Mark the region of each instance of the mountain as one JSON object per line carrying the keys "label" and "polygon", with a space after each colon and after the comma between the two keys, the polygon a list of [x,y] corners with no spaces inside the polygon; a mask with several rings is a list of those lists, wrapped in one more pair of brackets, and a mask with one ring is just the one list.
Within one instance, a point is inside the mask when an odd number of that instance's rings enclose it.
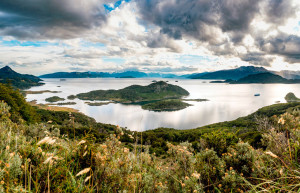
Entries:
{"label": "mountain", "polygon": [[0,83],[9,83],[13,86],[20,89],[25,89],[29,88],[33,86],[39,86],[45,84],[40,82],[41,81],[42,81],[41,79],[35,76],[26,74],[22,74],[18,73],[13,70],[8,66],[6,66],[0,69]]}
{"label": "mountain", "polygon": [[116,102],[127,103],[135,103],[151,101],[158,100],[180,98],[184,96],[188,96],[189,92],[184,89],[180,87],[175,85],[169,84],[163,81],[158,81],[160,82],[153,83],[147,86],[133,85],[122,89],[116,90],[97,90],[86,93],[81,93],[74,96],[82,100],[111,100]]}
{"label": "mountain", "polygon": [[268,72],[264,73],[262,73],[249,75],[246,77],[239,79],[240,80],[230,82],[230,84],[250,84],[254,83],[263,84],[278,83],[289,84],[300,83],[300,80],[288,79],[286,79],[278,75]]}
{"label": "mountain", "polygon": [[222,70],[213,72],[209,72],[197,74],[192,75],[187,78],[196,79],[212,79],[217,80],[215,79],[224,80],[229,79],[236,80],[240,79],[249,75],[254,74],[265,72],[269,72],[269,71],[262,67],[247,66],[243,66],[235,69],[226,70]]}
{"label": "mountain", "polygon": [[147,73],[136,71],[127,71],[123,72],[116,72],[112,73],[104,72],[58,72],[49,74],[41,75],[40,78],[121,78],[125,77],[136,78],[181,78],[183,77],[173,74],[169,74],[151,73]]}

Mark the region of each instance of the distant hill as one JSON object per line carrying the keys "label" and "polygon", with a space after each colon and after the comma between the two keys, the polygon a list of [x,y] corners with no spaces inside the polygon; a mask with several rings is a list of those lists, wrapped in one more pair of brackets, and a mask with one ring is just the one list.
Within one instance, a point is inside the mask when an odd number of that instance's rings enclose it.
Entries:
{"label": "distant hill", "polygon": [[169,84],[163,81],[158,81],[160,82],[153,83],[147,86],[133,85],[122,89],[116,90],[97,90],[86,93],[82,93],[74,96],[82,100],[111,100],[116,102],[127,103],[135,103],[158,100],[181,98],[181,97],[189,95],[189,92],[182,88],[178,86]]}
{"label": "distant hill", "polygon": [[196,74],[190,76],[187,78],[196,79],[204,79],[223,80],[231,79],[234,80],[238,80],[242,78],[252,74],[256,74],[264,72],[269,72],[269,71],[262,67],[247,66],[243,66],[235,69],[226,70],[223,70],[212,72]]}
{"label": "distant hill", "polygon": [[278,83],[289,84],[300,83],[300,80],[298,80],[286,79],[278,75],[272,73],[266,72],[267,73],[262,73],[250,75],[246,77],[239,79],[240,80],[230,82],[230,84],[248,84],[257,83],[261,84]]}
{"label": "distant hill", "polygon": [[290,92],[291,93],[289,93],[285,96],[285,100],[288,102],[299,102],[300,100],[300,99],[295,96],[295,94]]}
{"label": "distant hill", "polygon": [[13,70],[8,66],[6,66],[0,69],[0,83],[4,83],[6,84],[8,83],[17,88],[21,89],[25,89],[29,88],[33,86],[39,86],[45,84],[40,82],[41,81],[42,81],[41,79],[35,76],[26,74],[22,74],[18,73]]}
{"label": "distant hill", "polygon": [[147,73],[136,71],[127,71],[123,72],[116,72],[112,73],[104,72],[58,72],[49,74],[41,75],[40,78],[125,78],[123,77],[132,78],[184,78],[184,76],[180,76],[173,74],[150,73]]}

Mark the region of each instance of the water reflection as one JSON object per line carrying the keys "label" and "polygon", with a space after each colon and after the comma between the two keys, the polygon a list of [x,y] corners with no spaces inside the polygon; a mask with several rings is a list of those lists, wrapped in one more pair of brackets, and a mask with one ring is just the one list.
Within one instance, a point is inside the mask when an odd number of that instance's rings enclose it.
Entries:
{"label": "water reflection", "polygon": [[[151,112],[143,109],[137,105],[110,104],[102,106],[89,106],[82,101],[77,99],[73,100],[78,104],[70,106],[79,110],[83,113],[94,118],[99,122],[119,125],[134,130],[142,131],[159,127],[166,127],[180,129],[189,129],[217,122],[233,120],[241,116],[245,116],[264,106],[273,104],[277,101],[284,102],[284,96],[289,92],[293,92],[300,97],[300,87],[296,84],[264,84],[238,85],[216,84],[205,83],[201,80],[180,80],[176,83],[174,79],[168,79],[169,83],[183,87],[191,93],[188,98],[193,99],[205,98],[211,100],[206,102],[187,102],[193,105],[185,109],[174,112]],[[46,103],[45,98],[53,96],[57,96],[65,98],[70,95],[100,89],[118,89],[135,84],[144,85],[150,84],[153,79],[108,79],[67,79],[67,81],[61,81],[58,79],[45,79],[46,84],[40,87],[34,87],[30,90],[36,91],[40,90],[63,91],[60,93],[46,93],[38,95],[27,95],[27,101],[36,100],[40,103]],[[254,93],[260,93],[261,97],[255,97]]]}

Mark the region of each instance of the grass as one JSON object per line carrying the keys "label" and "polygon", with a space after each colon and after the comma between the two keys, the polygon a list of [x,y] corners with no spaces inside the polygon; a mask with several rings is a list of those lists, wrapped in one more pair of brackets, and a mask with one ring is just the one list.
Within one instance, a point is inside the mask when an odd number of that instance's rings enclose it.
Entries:
{"label": "grass", "polygon": [[53,111],[57,111],[72,112],[78,112],[78,110],[76,109],[65,107],[51,106],[44,104],[38,104],[34,101],[29,102],[30,105],[34,107],[38,107],[36,108],[46,110]]}
{"label": "grass", "polygon": [[[149,192],[261,192],[300,192],[299,182],[300,176],[299,162],[300,158],[300,113],[296,109],[255,123],[259,126],[265,148],[255,148],[239,139],[234,133],[217,131],[207,133],[199,138],[199,143],[195,145],[185,142],[173,144],[165,141],[167,147],[165,157],[160,157],[150,152],[149,143],[155,143],[155,141],[150,141],[143,145],[145,133],[129,132],[119,127],[101,143],[97,142],[94,135],[87,133],[74,138],[62,133],[57,124],[52,123],[26,124],[20,122],[15,123],[10,120],[10,106],[0,101],[0,192]],[[70,121],[81,118],[70,113],[69,117]],[[121,142],[126,138],[131,139],[131,142]],[[154,133],[160,133],[157,129]]]}

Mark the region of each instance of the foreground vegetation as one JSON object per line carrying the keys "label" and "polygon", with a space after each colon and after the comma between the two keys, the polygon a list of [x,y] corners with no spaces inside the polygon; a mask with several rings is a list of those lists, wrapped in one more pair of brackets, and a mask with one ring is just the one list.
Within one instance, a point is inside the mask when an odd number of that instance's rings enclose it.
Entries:
{"label": "foreground vegetation", "polygon": [[[0,99],[6,102],[0,102],[0,192],[209,192],[300,192],[300,167],[300,120],[299,103],[278,104],[263,108],[253,114],[235,121],[216,124],[192,130],[180,131],[169,129],[159,129],[141,133],[128,131],[119,127],[97,123],[93,119],[78,113],[58,112],[41,109],[36,109],[27,104],[19,93],[0,84],[7,92],[0,92]],[[31,114],[21,109],[29,107]]]}
{"label": "foreground vegetation", "polygon": [[[231,133],[226,137],[232,137],[228,144],[222,144],[214,147],[209,143],[216,133],[207,135],[201,139],[198,153],[193,149],[191,144],[186,142],[175,145],[167,142],[167,149],[165,158],[158,157],[154,154],[150,154],[148,146],[140,145],[136,142],[132,144],[132,149],[128,148],[125,143],[121,143],[120,139],[126,137],[136,140],[143,136],[131,135],[127,134],[120,128],[102,143],[95,142],[95,136],[87,134],[72,140],[67,134],[62,135],[59,129],[50,125],[37,124],[33,125],[17,124],[11,121],[9,114],[10,107],[1,101],[0,106],[1,121],[0,126],[0,161],[0,192],[116,192],[120,191],[137,192],[200,192],[207,191],[232,192],[256,191],[287,192],[296,192],[300,190],[299,180],[300,176],[299,163],[300,159],[299,142],[300,138],[299,127],[300,123],[299,112],[287,113],[267,122],[269,124],[261,125],[263,136],[262,140],[267,150],[255,149],[247,143],[237,139]],[[224,150],[219,151],[218,146]]]}

